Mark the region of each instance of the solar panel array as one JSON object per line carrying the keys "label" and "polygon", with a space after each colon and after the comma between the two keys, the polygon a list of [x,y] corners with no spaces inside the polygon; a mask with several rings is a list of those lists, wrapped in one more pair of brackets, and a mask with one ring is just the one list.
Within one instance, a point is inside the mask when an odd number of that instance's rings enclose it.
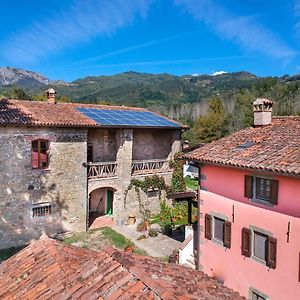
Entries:
{"label": "solar panel array", "polygon": [[124,110],[112,110],[92,108],[84,108],[78,107],[77,110],[82,113],[89,118],[95,121],[97,124],[107,126],[116,126],[149,127],[165,127],[180,128],[180,125],[154,113],[146,111]]}

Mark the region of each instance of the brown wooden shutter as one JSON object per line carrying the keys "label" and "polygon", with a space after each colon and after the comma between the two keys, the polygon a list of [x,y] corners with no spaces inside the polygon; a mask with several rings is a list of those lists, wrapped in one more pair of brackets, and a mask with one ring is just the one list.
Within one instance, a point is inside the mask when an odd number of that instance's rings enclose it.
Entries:
{"label": "brown wooden shutter", "polygon": [[224,247],[229,248],[231,248],[231,222],[227,221],[225,221],[224,226]]}
{"label": "brown wooden shutter", "polygon": [[250,257],[251,255],[251,230],[247,228],[243,228],[242,231],[242,238],[241,253],[243,256]]}
{"label": "brown wooden shutter", "polygon": [[248,198],[252,198],[253,196],[253,176],[247,175],[245,175],[245,179],[244,192],[244,196]]}
{"label": "brown wooden shutter", "polygon": [[277,248],[277,239],[273,237],[268,237],[267,257],[266,265],[270,268],[274,269],[276,268],[276,264]]}
{"label": "brown wooden shutter", "polygon": [[208,214],[205,214],[205,238],[209,239],[210,241],[212,237],[212,216]]}
{"label": "brown wooden shutter", "polygon": [[279,204],[278,203],[278,182],[279,184],[278,180],[271,180],[271,203],[275,205]]}

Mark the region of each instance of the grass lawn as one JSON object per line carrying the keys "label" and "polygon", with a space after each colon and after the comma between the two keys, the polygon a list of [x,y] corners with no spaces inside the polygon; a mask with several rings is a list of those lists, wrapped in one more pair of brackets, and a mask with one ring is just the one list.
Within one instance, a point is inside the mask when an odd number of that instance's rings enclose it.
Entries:
{"label": "grass lawn", "polygon": [[184,178],[186,185],[187,189],[188,188],[196,191],[198,188],[198,180],[190,178],[191,177],[186,177]]}
{"label": "grass lawn", "polygon": [[5,260],[12,256],[21,250],[25,247],[27,246],[21,246],[23,247],[18,247],[6,249],[1,249],[0,252],[0,260]]}
{"label": "grass lawn", "polygon": [[134,246],[133,242],[121,234],[117,233],[114,229],[107,227],[91,230],[87,232],[83,232],[75,233],[71,236],[63,240],[65,243],[70,244],[76,245],[84,248],[88,248],[93,250],[98,251],[105,248],[109,246],[113,246],[118,249],[125,249],[129,246],[133,248],[133,252],[143,255],[147,255],[146,252]]}
{"label": "grass lawn", "polygon": [[112,229],[108,227],[106,227],[101,230],[102,232],[103,237],[111,242],[113,246],[120,249],[124,249],[130,246],[133,246],[133,243],[128,239],[122,235],[118,233]]}

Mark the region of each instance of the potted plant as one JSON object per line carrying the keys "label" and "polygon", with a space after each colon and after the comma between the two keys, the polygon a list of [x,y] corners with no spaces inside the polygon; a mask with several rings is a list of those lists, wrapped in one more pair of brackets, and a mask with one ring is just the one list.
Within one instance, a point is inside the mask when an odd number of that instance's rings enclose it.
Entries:
{"label": "potted plant", "polygon": [[147,223],[144,221],[142,221],[138,223],[137,226],[136,230],[139,232],[143,232],[147,230]]}
{"label": "potted plant", "polygon": [[158,233],[157,229],[151,228],[150,228],[148,232],[148,235],[151,237],[155,237],[159,234]]}

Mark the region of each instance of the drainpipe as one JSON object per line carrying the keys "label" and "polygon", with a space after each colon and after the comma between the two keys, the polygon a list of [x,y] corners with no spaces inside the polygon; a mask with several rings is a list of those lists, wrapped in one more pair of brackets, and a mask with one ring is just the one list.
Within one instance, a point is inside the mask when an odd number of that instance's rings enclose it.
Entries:
{"label": "drainpipe", "polygon": [[201,229],[200,222],[200,202],[201,180],[201,168],[200,164],[197,163],[198,169],[198,189],[197,198],[198,202],[197,217],[197,245],[196,264],[196,268],[199,272],[200,270],[200,233],[201,235],[200,227]]}

